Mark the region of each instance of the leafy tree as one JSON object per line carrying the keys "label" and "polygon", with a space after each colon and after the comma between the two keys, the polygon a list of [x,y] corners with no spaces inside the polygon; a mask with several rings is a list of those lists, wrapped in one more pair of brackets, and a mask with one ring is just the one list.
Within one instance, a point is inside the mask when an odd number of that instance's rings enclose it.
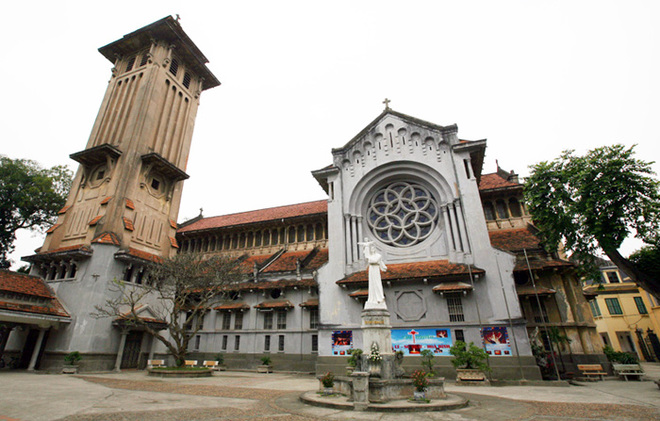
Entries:
{"label": "leafy tree", "polygon": [[634,252],[629,256],[629,260],[635,264],[640,270],[653,278],[656,282],[660,282],[660,246],[646,246]]}
{"label": "leafy tree", "polygon": [[[227,285],[239,281],[242,276],[239,261],[223,256],[216,256],[203,260],[201,255],[190,253],[182,253],[158,263],[152,264],[148,270],[146,282],[140,285],[115,280],[114,294],[115,298],[107,300],[103,306],[96,306],[93,316],[98,318],[111,317],[128,326],[136,326],[141,328],[165,345],[179,366],[183,364],[190,341],[202,327],[202,318],[212,305],[223,299]],[[147,308],[157,320],[150,316],[141,315],[140,311]],[[168,334],[163,334],[158,327],[164,327]]]}
{"label": "leafy tree", "polygon": [[618,250],[625,238],[632,232],[646,243],[657,247],[660,243],[660,201],[659,182],[653,178],[652,163],[634,158],[634,146],[627,148],[621,144],[593,149],[583,156],[575,156],[572,151],[565,151],[556,159],[550,162],[542,162],[530,167],[532,171],[525,184],[525,197],[536,226],[540,229],[546,248],[553,251],[561,244],[572,253],[572,258],[581,263],[586,275],[599,279],[596,257],[599,250],[603,251],[613,263],[626,273],[640,286],[660,298],[660,282],[647,274],[643,269],[621,255]]}
{"label": "leafy tree", "polygon": [[14,249],[17,229],[26,229],[38,231],[43,230],[55,222],[58,211],[64,206],[71,184],[72,172],[63,166],[57,166],[45,169],[34,161],[19,159],[12,159],[0,155],[0,268],[8,268],[11,263],[7,257]]}
{"label": "leafy tree", "polygon": [[491,370],[487,362],[488,356],[486,352],[481,348],[477,346],[471,341],[469,345],[462,341],[458,340],[451,346],[449,352],[454,358],[450,361],[455,368],[476,369],[480,370],[484,372],[488,372]]}

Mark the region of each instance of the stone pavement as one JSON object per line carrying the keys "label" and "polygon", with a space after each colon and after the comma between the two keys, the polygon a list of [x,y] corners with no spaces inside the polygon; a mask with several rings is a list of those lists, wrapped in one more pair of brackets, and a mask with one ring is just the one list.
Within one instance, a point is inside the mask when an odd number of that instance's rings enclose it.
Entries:
{"label": "stone pavement", "polygon": [[318,389],[318,381],[312,377],[287,374],[261,374],[245,372],[220,372],[210,378],[196,379],[164,379],[147,377],[143,371],[127,371],[122,373],[82,375],[78,376],[35,374],[18,371],[0,371],[0,421],[14,420],[27,421],[54,420],[78,421],[103,420],[141,421],[208,420],[384,420],[522,420],[546,421],[555,420],[660,420],[660,389],[651,381],[622,381],[613,379],[563,387],[537,386],[466,387],[448,383],[445,388],[449,393],[462,395],[471,401],[467,408],[443,412],[395,413],[356,412],[307,406],[299,401],[301,392]]}

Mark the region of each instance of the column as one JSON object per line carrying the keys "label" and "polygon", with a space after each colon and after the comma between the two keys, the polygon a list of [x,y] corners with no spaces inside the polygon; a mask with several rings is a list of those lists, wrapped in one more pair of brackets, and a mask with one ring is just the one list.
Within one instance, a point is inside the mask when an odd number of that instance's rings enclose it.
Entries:
{"label": "column", "polygon": [[[357,216],[357,233],[358,241],[363,241],[364,238],[363,233],[363,217],[361,216]],[[358,247],[358,259],[360,259],[364,257],[360,247]]]}
{"label": "column", "polygon": [[355,216],[351,216],[351,242],[353,257],[356,261],[359,259],[358,254],[358,246],[357,244],[358,238],[356,238],[357,234],[357,220]]}
{"label": "column", "polygon": [[344,216],[345,222],[345,238],[346,256],[346,260],[347,264],[348,264],[352,263],[353,259],[352,258],[352,251],[351,244],[350,240],[351,240],[350,217],[347,213]]}
{"label": "column", "polygon": [[6,323],[0,323],[0,359],[3,355],[4,351],[9,336],[15,325]]}
{"label": "column", "polygon": [[450,213],[450,218],[452,229],[452,235],[456,249],[456,251],[462,251],[462,248],[460,242],[460,238],[456,221],[456,213],[454,212],[455,208],[452,204],[448,204],[448,210]]}
{"label": "column", "polygon": [[35,371],[35,368],[37,360],[42,344],[45,333],[47,330],[47,328],[39,328],[39,332],[33,352],[28,367],[28,371]]}
{"label": "column", "polygon": [[447,235],[448,244],[450,251],[455,251],[455,244],[454,244],[449,220],[448,211],[448,205],[444,205],[446,206],[442,206],[443,220],[444,218],[446,235]]}
{"label": "column", "polygon": [[122,371],[120,370],[126,339],[126,338],[130,330],[122,328],[121,333],[121,337],[116,360],[115,365],[114,371],[118,372]]}

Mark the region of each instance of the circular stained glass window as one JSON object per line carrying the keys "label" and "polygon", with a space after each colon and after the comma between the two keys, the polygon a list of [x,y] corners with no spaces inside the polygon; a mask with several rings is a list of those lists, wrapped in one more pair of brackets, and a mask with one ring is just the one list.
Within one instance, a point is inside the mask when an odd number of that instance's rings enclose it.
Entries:
{"label": "circular stained glass window", "polygon": [[438,219],[438,210],[437,203],[427,188],[420,185],[407,182],[395,182],[377,191],[371,198],[367,213],[368,224],[373,234],[384,243],[394,246],[405,247],[417,244],[428,238],[433,231]]}

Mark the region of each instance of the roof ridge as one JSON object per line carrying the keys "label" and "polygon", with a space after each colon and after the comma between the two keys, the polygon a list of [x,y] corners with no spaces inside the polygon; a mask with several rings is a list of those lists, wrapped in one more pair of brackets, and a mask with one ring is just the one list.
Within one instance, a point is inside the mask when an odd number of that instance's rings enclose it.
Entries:
{"label": "roof ridge", "polygon": [[220,217],[224,217],[236,215],[245,214],[253,212],[258,212],[262,211],[297,206],[314,203],[318,203],[327,201],[327,199],[320,199],[318,200],[310,201],[293,204],[277,206],[251,210],[218,215],[201,218],[202,219],[211,219]]}

